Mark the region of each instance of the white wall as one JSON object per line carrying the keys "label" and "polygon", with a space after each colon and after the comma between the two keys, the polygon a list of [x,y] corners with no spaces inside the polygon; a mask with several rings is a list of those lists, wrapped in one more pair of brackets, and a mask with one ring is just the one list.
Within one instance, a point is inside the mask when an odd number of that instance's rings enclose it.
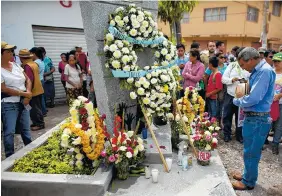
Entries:
{"label": "white wall", "polygon": [[83,28],[80,6],[78,1],[72,1],[72,7],[66,8],[61,5],[59,1],[20,1],[14,2],[2,1],[1,12],[1,40],[7,42],[11,44],[17,45],[18,50],[24,48],[30,49],[34,46],[34,42],[32,29],[32,25],[59,27],[79,28]]}

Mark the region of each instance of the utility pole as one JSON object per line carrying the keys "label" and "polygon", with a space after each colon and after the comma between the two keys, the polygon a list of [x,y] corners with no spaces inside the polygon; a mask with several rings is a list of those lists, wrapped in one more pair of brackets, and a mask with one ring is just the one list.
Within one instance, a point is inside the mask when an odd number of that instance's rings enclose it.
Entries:
{"label": "utility pole", "polygon": [[267,48],[267,41],[268,25],[268,14],[269,4],[269,0],[264,0],[263,13],[263,21],[262,34],[261,38],[262,42],[262,46],[263,48]]}

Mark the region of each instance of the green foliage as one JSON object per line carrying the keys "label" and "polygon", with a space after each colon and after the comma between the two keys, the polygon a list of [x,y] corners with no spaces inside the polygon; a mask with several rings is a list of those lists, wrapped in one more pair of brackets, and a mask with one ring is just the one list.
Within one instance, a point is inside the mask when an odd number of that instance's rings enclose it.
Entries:
{"label": "green foliage", "polygon": [[16,161],[12,170],[13,172],[34,173],[60,174],[91,174],[92,171],[88,168],[91,168],[91,164],[90,167],[84,167],[83,170],[77,170],[77,168],[69,164],[73,160],[72,155],[67,154],[67,149],[60,147],[60,138],[62,133],[62,129],[53,133],[51,137],[48,138],[47,142],[43,145],[35,149],[29,153],[25,156]]}

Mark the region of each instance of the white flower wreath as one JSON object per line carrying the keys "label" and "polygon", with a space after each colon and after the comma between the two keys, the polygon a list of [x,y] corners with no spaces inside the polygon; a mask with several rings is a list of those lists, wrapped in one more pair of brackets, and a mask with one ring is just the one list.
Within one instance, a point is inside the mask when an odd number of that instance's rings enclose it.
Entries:
{"label": "white flower wreath", "polygon": [[145,109],[149,117],[152,115],[162,116],[166,115],[170,116],[172,115],[167,113],[170,111],[172,99],[172,94],[177,86],[177,82],[175,80],[174,74],[178,74],[178,68],[175,64],[174,61],[176,57],[176,47],[169,41],[163,37],[163,33],[157,30],[157,22],[154,21],[151,13],[135,6],[133,3],[128,6],[118,8],[110,15],[109,20],[110,27],[118,31],[119,34],[123,36],[123,40],[120,36],[115,36],[109,31],[105,36],[105,43],[104,50],[106,58],[106,67],[112,70],[128,71],[138,71],[142,70],[137,64],[138,58],[135,51],[140,48],[149,47],[155,49],[155,60],[154,64],[144,67],[143,71],[146,71],[141,78],[130,77],[125,80],[128,86],[130,86],[132,90],[130,94],[131,99],[138,99]]}

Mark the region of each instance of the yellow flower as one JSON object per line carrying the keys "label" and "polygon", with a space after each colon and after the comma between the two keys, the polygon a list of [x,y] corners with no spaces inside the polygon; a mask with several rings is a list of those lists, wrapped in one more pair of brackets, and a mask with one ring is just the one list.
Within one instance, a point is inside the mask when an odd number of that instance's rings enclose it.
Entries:
{"label": "yellow flower", "polygon": [[163,90],[164,93],[167,93],[169,89],[168,85],[166,85],[168,84],[164,85]]}

